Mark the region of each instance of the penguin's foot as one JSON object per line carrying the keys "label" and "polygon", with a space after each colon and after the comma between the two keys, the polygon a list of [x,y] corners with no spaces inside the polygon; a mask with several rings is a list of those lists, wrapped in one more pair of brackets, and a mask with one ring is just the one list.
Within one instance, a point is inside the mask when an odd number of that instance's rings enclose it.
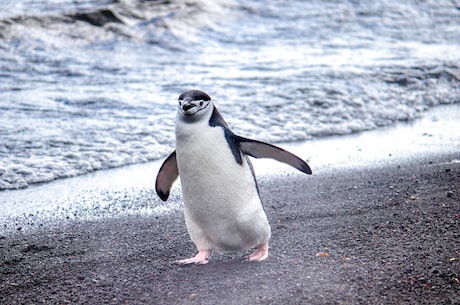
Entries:
{"label": "penguin's foot", "polygon": [[267,243],[260,245],[259,245],[253,253],[249,255],[248,260],[249,261],[257,261],[259,262],[265,260],[268,256],[268,248],[269,250],[268,241]]}
{"label": "penguin's foot", "polygon": [[208,260],[211,255],[212,251],[210,250],[199,250],[198,254],[195,256],[191,258],[177,261],[174,262],[176,263],[185,265],[186,264],[206,264],[210,261]]}

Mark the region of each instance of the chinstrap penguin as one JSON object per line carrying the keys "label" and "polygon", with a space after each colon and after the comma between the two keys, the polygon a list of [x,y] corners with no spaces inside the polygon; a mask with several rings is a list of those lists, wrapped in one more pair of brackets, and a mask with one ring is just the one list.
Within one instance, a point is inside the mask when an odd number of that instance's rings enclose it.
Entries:
{"label": "chinstrap penguin", "polygon": [[239,136],[232,132],[218,111],[209,95],[199,90],[189,90],[180,95],[175,127],[176,135],[176,150],[168,156],[160,168],[156,181],[156,192],[163,201],[167,201],[173,182],[180,176],[183,195],[186,226],[190,237],[198,249],[198,254],[192,258],[176,261],[181,264],[206,264],[213,250],[224,251],[235,251],[246,250],[256,247],[255,251],[247,257],[249,261],[262,261],[268,257],[268,244],[271,234],[271,230],[259,196],[257,182],[248,156],[256,158],[271,158],[286,163],[307,174],[313,173],[307,163],[291,153],[273,145]]}

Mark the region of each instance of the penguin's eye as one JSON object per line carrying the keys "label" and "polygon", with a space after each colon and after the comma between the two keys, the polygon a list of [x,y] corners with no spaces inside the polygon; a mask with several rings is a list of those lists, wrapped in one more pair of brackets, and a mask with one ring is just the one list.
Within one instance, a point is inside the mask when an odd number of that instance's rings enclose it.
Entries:
{"label": "penguin's eye", "polygon": [[200,106],[203,106],[203,101],[201,101],[200,104]]}

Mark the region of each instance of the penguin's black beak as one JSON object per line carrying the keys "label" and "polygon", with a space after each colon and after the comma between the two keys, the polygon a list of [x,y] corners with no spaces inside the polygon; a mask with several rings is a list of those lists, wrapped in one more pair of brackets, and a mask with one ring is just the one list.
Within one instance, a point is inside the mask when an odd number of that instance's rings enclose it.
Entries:
{"label": "penguin's black beak", "polygon": [[184,112],[185,112],[192,108],[196,106],[197,105],[195,105],[191,103],[186,103],[182,105],[182,108]]}

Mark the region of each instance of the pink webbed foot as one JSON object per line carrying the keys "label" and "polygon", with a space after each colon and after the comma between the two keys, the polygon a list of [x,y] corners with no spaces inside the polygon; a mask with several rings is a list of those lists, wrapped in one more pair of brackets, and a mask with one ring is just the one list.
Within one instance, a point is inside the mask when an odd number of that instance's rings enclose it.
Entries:
{"label": "pink webbed foot", "polygon": [[210,261],[208,260],[211,255],[212,251],[210,250],[199,250],[198,254],[192,258],[175,261],[175,263],[182,264],[206,264]]}
{"label": "pink webbed foot", "polygon": [[259,262],[265,260],[268,256],[268,248],[269,250],[268,241],[267,243],[260,245],[259,245],[253,253],[249,255],[248,260],[251,261],[255,261]]}

